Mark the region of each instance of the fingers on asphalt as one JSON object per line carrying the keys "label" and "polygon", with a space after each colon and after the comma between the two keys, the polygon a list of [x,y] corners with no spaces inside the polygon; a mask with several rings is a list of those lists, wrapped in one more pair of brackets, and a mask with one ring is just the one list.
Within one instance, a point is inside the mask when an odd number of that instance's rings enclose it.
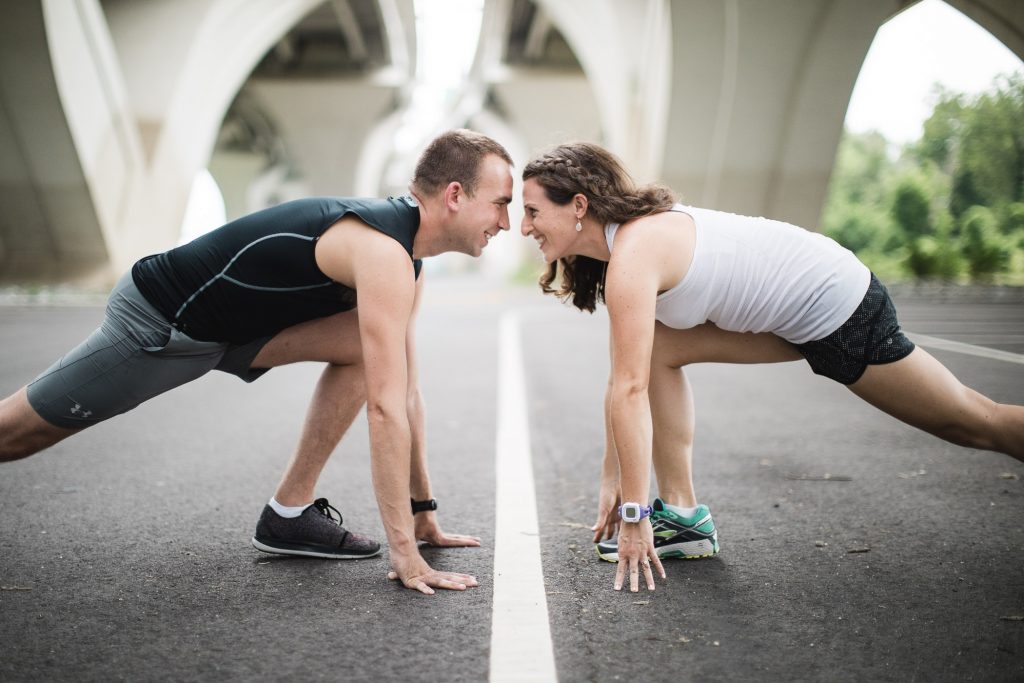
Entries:
{"label": "fingers on asphalt", "polygon": [[647,584],[648,590],[652,591],[655,590],[655,583],[651,567],[650,562],[646,561],[642,563],[643,567],[643,571]]}

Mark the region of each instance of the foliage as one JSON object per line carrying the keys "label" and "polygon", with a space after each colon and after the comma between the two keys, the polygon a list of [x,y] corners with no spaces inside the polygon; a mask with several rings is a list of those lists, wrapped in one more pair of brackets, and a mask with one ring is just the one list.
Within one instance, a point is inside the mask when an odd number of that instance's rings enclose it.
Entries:
{"label": "foliage", "polygon": [[1009,262],[1011,250],[1000,235],[996,226],[996,220],[991,210],[984,206],[972,206],[964,216],[962,222],[962,234],[963,252],[968,264],[971,275],[978,279],[985,279],[995,273],[1005,270]]}
{"label": "foliage", "polygon": [[1003,281],[1024,282],[1024,76],[1017,74],[996,79],[991,90],[973,98],[941,89],[935,90],[937,102],[919,140],[896,150],[880,133],[846,134],[840,146],[823,217],[823,231],[852,250],[870,267],[888,270],[888,275],[909,275],[916,278],[956,279],[964,275],[978,281],[999,277]]}

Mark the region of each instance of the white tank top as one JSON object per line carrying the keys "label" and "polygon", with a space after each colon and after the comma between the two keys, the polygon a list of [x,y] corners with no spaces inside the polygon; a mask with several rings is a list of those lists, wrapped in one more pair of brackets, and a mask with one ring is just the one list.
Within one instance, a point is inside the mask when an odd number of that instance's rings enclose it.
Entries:
{"label": "white tank top", "polygon": [[[692,262],[682,281],[657,297],[656,319],[671,328],[686,329],[711,321],[721,329],[738,332],[771,332],[795,344],[821,339],[838,329],[854,312],[864,297],[870,282],[870,271],[852,253],[828,237],[783,222],[679,205],[671,210],[688,214],[696,224],[696,244]],[[618,223],[605,226],[607,243],[611,251]]]}

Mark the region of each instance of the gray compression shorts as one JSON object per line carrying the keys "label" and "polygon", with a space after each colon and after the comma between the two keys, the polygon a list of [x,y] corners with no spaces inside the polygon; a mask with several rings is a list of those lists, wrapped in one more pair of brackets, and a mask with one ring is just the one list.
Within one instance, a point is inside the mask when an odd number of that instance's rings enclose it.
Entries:
{"label": "gray compression shorts", "polygon": [[141,294],[128,273],[119,280],[108,300],[104,322],[89,337],[27,386],[27,395],[30,406],[46,421],[58,427],[81,429],[132,409],[148,399],[198,378],[211,370],[220,370],[252,382],[268,370],[250,368],[252,361],[271,337],[266,337],[241,345],[196,340],[175,329]]}

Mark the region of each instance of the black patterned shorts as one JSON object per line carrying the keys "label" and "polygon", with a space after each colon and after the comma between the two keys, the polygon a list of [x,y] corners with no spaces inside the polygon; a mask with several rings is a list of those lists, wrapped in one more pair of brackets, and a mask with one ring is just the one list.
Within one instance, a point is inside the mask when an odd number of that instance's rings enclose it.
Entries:
{"label": "black patterned shorts", "polygon": [[915,346],[901,331],[893,303],[885,286],[872,274],[869,286],[863,300],[849,319],[834,332],[822,339],[796,345],[797,350],[805,357],[814,372],[846,385],[853,384],[862,376],[868,365],[885,364],[903,359],[913,351]]}

